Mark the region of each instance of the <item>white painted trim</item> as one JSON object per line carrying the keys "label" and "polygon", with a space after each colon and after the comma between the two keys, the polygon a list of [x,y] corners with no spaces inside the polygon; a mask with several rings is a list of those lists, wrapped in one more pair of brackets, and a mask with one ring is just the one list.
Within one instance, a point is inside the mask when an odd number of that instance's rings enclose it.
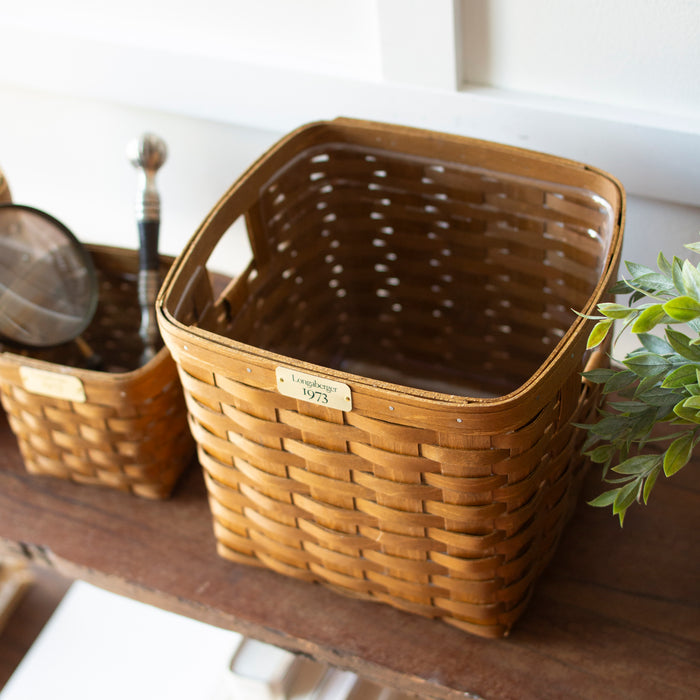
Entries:
{"label": "white painted trim", "polygon": [[612,108],[608,106],[486,89],[445,90],[356,80],[212,58],[74,38],[18,27],[0,27],[0,83],[125,104],[284,133],[303,123],[342,115],[423,127],[511,144],[579,160],[616,174],[630,194],[700,207],[700,121]]}
{"label": "white painted trim", "polygon": [[461,85],[460,21],[461,0],[377,0],[377,11],[383,81],[390,83],[400,83],[417,87],[457,90]]}

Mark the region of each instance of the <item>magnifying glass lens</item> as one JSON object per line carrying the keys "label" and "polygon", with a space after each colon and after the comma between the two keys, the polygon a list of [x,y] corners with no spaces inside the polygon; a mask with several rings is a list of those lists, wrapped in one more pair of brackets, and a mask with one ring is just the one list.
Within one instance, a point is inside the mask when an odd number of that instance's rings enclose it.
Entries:
{"label": "magnifying glass lens", "polygon": [[60,222],[44,212],[23,205],[8,204],[0,206],[0,335],[17,342],[36,347],[46,347],[70,341],[83,332],[93,317],[97,302],[97,284],[95,270],[89,254],[66,227]]}

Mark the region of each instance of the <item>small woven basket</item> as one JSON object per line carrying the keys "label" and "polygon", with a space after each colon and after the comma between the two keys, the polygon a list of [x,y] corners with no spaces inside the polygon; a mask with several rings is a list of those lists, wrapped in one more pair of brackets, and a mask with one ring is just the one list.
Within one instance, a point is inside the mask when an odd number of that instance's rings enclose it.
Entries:
{"label": "small woven basket", "polygon": [[[105,371],[83,369],[85,358],[77,343],[72,342],[49,348],[25,350],[0,345],[0,395],[12,429],[16,436],[26,468],[30,473],[53,476],[93,485],[103,485],[153,499],[168,497],[178,477],[193,457],[194,445],[187,423],[185,403],[174,362],[164,346],[147,364],[138,367],[143,344],[139,336],[140,314],[137,288],[138,252],[102,246],[87,246],[97,271],[99,286],[99,301],[95,317],[81,337],[101,357]],[[162,273],[166,272],[173,259],[162,258]]]}
{"label": "small woven basket", "polygon": [[[617,274],[625,196],[617,181],[596,169],[554,157],[460,137],[372,123],[338,120],[304,127],[280,141],[230,188],[174,263],[156,302],[161,332],[178,366],[208,490],[219,554],[234,561],[267,566],[283,574],[326,584],[344,593],[385,602],[411,612],[442,619],[481,636],[504,636],[518,618],[574,507],[585,465],[580,450],[583,438],[571,423],[589,419],[599,395],[580,378],[584,366],[606,358],[585,352],[590,324],[571,310],[591,312]],[[249,267],[215,299],[205,264],[225,231],[244,215],[254,255]]]}

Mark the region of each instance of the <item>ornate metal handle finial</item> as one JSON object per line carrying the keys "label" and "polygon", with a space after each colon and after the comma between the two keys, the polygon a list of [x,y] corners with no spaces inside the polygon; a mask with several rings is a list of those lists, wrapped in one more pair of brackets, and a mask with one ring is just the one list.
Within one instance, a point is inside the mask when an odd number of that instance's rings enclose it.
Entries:
{"label": "ornate metal handle finial", "polygon": [[129,144],[127,148],[127,156],[139,175],[136,205],[136,216],[139,234],[139,268],[138,291],[142,315],[140,333],[144,346],[142,361],[146,362],[155,355],[161,343],[155,315],[155,301],[160,286],[159,259],[160,198],[155,182],[156,174],[167,158],[167,148],[165,142],[154,134],[146,133]]}

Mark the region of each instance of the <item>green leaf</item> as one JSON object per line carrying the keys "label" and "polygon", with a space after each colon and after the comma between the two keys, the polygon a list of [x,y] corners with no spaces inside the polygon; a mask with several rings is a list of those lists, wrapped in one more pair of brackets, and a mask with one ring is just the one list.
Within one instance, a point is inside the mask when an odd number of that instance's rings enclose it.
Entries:
{"label": "green leaf", "polygon": [[690,345],[690,338],[676,329],[670,328],[666,328],[666,337],[673,350],[686,359],[695,362],[700,362],[700,347]]}
{"label": "green leaf", "polygon": [[674,292],[675,288],[675,284],[662,274],[652,272],[636,278],[628,282],[628,286],[641,291],[652,296],[657,296],[664,293],[668,294]]}
{"label": "green leaf", "polygon": [[637,394],[637,399],[651,406],[663,406],[674,405],[683,396],[671,388],[665,388],[662,386],[655,386]]}
{"label": "green leaf", "polygon": [[623,364],[640,377],[653,377],[667,370],[670,366],[670,362],[662,356],[654,353],[644,353],[626,357],[628,358],[623,361]]}
{"label": "green leaf", "polygon": [[585,454],[594,448],[595,444],[599,443],[600,441],[598,437],[588,433],[586,440],[581,448],[581,453]]}
{"label": "green leaf", "polygon": [[661,459],[660,455],[640,455],[629,458],[611,469],[617,473],[633,475],[638,474],[645,474],[657,466],[661,464]]}
{"label": "green leaf", "polygon": [[605,463],[613,457],[616,450],[613,445],[608,444],[606,445],[602,445],[586,453],[590,458],[592,462],[599,464]]}
{"label": "green leaf", "polygon": [[661,387],[670,389],[683,387],[689,384],[697,382],[698,377],[697,373],[698,369],[696,365],[690,364],[685,364],[670,372],[665,378],[661,384]]}
{"label": "green leaf", "polygon": [[617,371],[609,368],[597,368],[582,373],[582,376],[589,381],[595,384],[605,383],[610,379],[617,374]]}
{"label": "green leaf", "polygon": [[684,407],[696,410],[700,410],[700,396],[692,395],[685,399],[683,403]]}
{"label": "green leaf", "polygon": [[628,416],[648,410],[648,406],[644,403],[640,401],[629,401],[610,402],[607,406]]}
{"label": "green leaf", "polygon": [[700,298],[700,274],[695,266],[688,260],[684,260],[682,267],[682,274],[685,288],[689,295],[696,299]]}
{"label": "green leaf", "polygon": [[664,371],[656,375],[652,375],[640,379],[636,386],[633,396],[634,398],[638,398],[653,389],[657,388],[662,376],[664,376]]}
{"label": "green leaf", "polygon": [[657,257],[657,266],[660,272],[668,277],[672,277],[672,267],[668,260],[665,257],[661,251]]}
{"label": "green leaf", "polygon": [[636,380],[636,374],[628,369],[619,371],[604,384],[603,391],[605,393],[611,393],[620,391]]}
{"label": "green leaf", "polygon": [[[604,480],[611,489],[589,502],[595,506],[610,506],[622,525],[626,512],[635,500],[647,502],[660,473],[672,475],[690,461],[700,433],[700,266],[674,256],[671,262],[660,252],[657,258],[658,273],[647,266],[631,262],[626,263],[630,278],[620,280],[613,288],[616,293],[628,297],[625,303],[600,303],[597,308],[598,316],[587,317],[592,326],[588,339],[588,348],[597,347],[608,337],[614,320],[617,339],[630,330],[638,338],[641,347],[628,353],[623,362],[624,369],[600,368],[582,374],[588,381],[602,386],[602,392],[607,395],[614,394],[597,423],[581,426],[587,432],[582,451],[596,464],[600,465]],[[655,426],[668,421],[680,431],[658,435],[653,431]],[[653,441],[668,445],[665,451],[643,454],[645,445]],[[700,241],[685,247],[700,254]],[[684,332],[676,329],[674,324],[686,324]],[[665,326],[665,336],[661,337],[661,326]],[[609,479],[614,471],[619,477]]]}
{"label": "green leaf", "polygon": [[643,310],[637,317],[631,329],[633,333],[648,333],[666,318],[666,314],[664,310],[664,305],[660,304],[655,304]]}
{"label": "green leaf", "polygon": [[647,333],[640,333],[637,338],[648,351],[663,355],[672,353],[673,349],[665,339],[661,337]]}
{"label": "green leaf", "polygon": [[570,309],[578,316],[585,319],[590,320],[605,320],[605,317],[601,315],[591,315],[583,313],[573,308]]}
{"label": "green leaf", "polygon": [[685,421],[700,424],[700,418],[696,410],[685,406],[686,398],[676,404],[673,409],[674,413],[680,418]]}
{"label": "green leaf", "polygon": [[652,269],[644,265],[635,262],[625,261],[625,265],[631,276],[634,278],[641,276],[646,275],[650,273],[655,274]]}
{"label": "green leaf", "polygon": [[672,274],[673,282],[675,287],[679,293],[684,294],[685,290],[684,284],[682,276],[682,261],[678,257],[674,256],[672,266]]}
{"label": "green leaf", "polygon": [[636,500],[639,489],[639,479],[634,479],[629,483],[620,489],[613,504],[613,513],[616,514],[623,512]]}
{"label": "green leaf", "polygon": [[[676,422],[677,417],[673,411],[674,405],[673,403],[669,402],[669,404],[664,406],[660,406],[657,408],[657,412],[655,420],[657,423],[668,422]],[[648,442],[653,441],[650,436],[644,443]]]}
{"label": "green leaf", "polygon": [[610,320],[601,321],[596,324],[590,333],[587,344],[588,349],[595,347],[601,343],[605,338],[609,330],[613,323],[613,319],[608,319]]}
{"label": "green leaf", "polygon": [[595,507],[606,507],[613,504],[615,500],[620,489],[612,489],[601,494],[592,500],[587,504]]}
{"label": "green leaf", "polygon": [[632,421],[624,416],[608,415],[589,427],[590,432],[602,439],[607,440],[613,440],[619,436],[623,431],[629,431]]}
{"label": "green leaf", "polygon": [[686,322],[700,316],[700,302],[688,295],[682,295],[663,304],[662,308],[664,312],[674,319],[681,322]]}
{"label": "green leaf", "polygon": [[630,433],[632,440],[642,443],[646,442],[647,439],[657,420],[657,409],[653,408],[653,407],[642,413],[635,414]]}
{"label": "green leaf", "polygon": [[649,496],[657,479],[657,478],[661,471],[661,464],[650,473],[645,480],[643,491],[643,499],[645,504],[649,503],[648,502]]}
{"label": "green leaf", "polygon": [[617,295],[626,295],[634,292],[634,288],[630,287],[626,280],[622,279],[617,281],[613,287],[608,290],[610,294]]}
{"label": "green leaf", "polygon": [[598,304],[598,309],[605,317],[616,319],[622,319],[627,317],[634,312],[634,309],[615,303],[609,303],[606,302]]}
{"label": "green leaf", "polygon": [[687,427],[684,428],[686,429],[677,431],[669,435],[659,435],[652,438],[647,442],[667,442],[667,441],[686,434],[687,430]]}
{"label": "green leaf", "polygon": [[663,465],[664,472],[667,477],[671,476],[677,472],[688,463],[692,455],[695,442],[694,435],[690,433],[673,441],[667,450],[664,456]]}

